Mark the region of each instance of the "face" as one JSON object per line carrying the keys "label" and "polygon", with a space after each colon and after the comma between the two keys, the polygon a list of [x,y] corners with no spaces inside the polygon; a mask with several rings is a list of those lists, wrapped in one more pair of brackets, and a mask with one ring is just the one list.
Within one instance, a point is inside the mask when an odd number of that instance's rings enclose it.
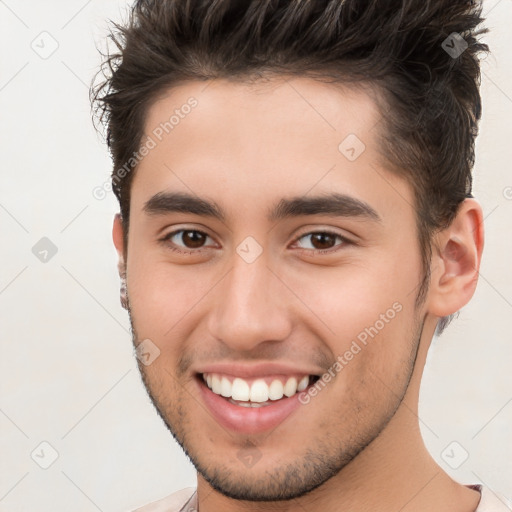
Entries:
{"label": "face", "polygon": [[382,167],[376,140],[380,117],[374,103],[364,91],[345,89],[302,78],[250,85],[220,80],[179,85],[153,104],[147,115],[144,140],[151,147],[137,169],[132,186],[127,255],[127,290],[135,344],[144,343],[149,365],[138,362],[147,390],[165,423],[190,457],[202,477],[223,494],[239,499],[272,500],[296,498],[330,479],[379,436],[397,410],[409,384],[421,330],[421,312],[414,307],[422,272],[412,191],[407,183]]}

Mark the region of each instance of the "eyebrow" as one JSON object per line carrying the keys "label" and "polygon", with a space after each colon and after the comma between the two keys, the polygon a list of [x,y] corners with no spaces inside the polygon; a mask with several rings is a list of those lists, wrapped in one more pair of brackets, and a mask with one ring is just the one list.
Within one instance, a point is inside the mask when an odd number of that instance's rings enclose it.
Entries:
{"label": "eyebrow", "polygon": [[171,192],[159,192],[150,198],[144,205],[143,210],[150,215],[162,215],[173,212],[194,214],[218,219],[224,222],[225,216],[221,208],[215,202],[202,199],[196,196],[185,193]]}
{"label": "eyebrow", "polygon": [[344,194],[333,193],[324,195],[309,197],[299,197],[288,199],[281,199],[277,205],[271,210],[268,216],[269,220],[275,221],[290,217],[314,215],[330,215],[342,217],[353,217],[380,222],[381,219],[377,212],[368,204],[354,197]]}
{"label": "eyebrow", "polygon": [[[295,197],[287,199],[282,199],[269,211],[267,216],[269,221],[273,222],[291,217],[321,215],[330,215],[338,217],[353,217],[377,222],[381,222],[381,218],[375,210],[367,203],[346,194],[334,193],[309,197]],[[226,216],[221,207],[216,203],[187,193],[177,192],[159,192],[150,198],[143,207],[143,211],[150,215],[163,215],[175,212],[193,214],[213,218],[225,222]]]}

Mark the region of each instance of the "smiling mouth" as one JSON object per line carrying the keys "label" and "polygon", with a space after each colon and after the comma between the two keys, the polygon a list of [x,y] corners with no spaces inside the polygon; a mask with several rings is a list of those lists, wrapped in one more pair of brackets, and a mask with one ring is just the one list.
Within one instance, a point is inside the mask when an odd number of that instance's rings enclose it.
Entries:
{"label": "smiling mouth", "polygon": [[198,375],[213,393],[225,398],[229,402],[237,406],[254,408],[268,406],[281,400],[292,396],[305,390],[320,378],[316,375],[302,375],[286,376],[264,377],[251,379],[247,379],[216,373],[203,373]]}

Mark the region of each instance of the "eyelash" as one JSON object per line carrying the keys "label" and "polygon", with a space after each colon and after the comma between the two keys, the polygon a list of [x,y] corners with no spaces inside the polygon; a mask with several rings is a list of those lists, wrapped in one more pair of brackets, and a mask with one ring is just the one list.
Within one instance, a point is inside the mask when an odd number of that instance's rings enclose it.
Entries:
{"label": "eyelash", "polygon": [[342,249],[347,245],[355,245],[352,241],[340,234],[333,231],[327,230],[320,230],[318,231],[312,231],[306,232],[297,237],[293,243],[294,245],[303,238],[310,236],[319,234],[328,235],[333,237],[341,242],[333,247],[328,249],[309,249],[299,248],[299,250],[304,251],[315,254],[332,254]]}
{"label": "eyelash", "polygon": [[[305,237],[319,234],[323,234],[332,236],[340,240],[342,242],[330,249],[307,249],[299,248],[299,250],[316,254],[323,254],[327,253],[331,254],[336,252],[347,245],[355,245],[355,243],[342,235],[333,231],[325,230],[320,230],[318,231],[312,231],[304,233],[297,237],[293,243],[294,244]],[[197,249],[191,249],[173,246],[171,241],[169,240],[179,233],[191,232],[198,233],[205,236],[211,238],[208,234],[202,231],[194,229],[181,229],[172,232],[166,235],[161,240],[171,251],[183,254],[192,254],[197,253],[204,249],[204,246]]]}

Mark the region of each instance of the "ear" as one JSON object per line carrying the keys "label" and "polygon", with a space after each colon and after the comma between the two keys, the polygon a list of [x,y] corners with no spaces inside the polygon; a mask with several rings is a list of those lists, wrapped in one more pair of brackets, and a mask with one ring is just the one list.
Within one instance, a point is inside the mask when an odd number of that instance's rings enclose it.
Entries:
{"label": "ear", "polygon": [[126,266],[125,255],[126,251],[124,239],[123,224],[120,214],[116,214],[114,218],[112,234],[114,245],[118,254],[118,269],[121,280],[120,293],[120,300],[123,308],[128,309],[128,303],[126,285]]}
{"label": "ear", "polygon": [[468,198],[463,201],[459,207],[457,214],[450,226],[441,231],[434,237],[428,305],[428,311],[439,317],[448,316],[458,311],[470,301],[476,288],[484,243],[484,233],[482,208],[474,198]]}

